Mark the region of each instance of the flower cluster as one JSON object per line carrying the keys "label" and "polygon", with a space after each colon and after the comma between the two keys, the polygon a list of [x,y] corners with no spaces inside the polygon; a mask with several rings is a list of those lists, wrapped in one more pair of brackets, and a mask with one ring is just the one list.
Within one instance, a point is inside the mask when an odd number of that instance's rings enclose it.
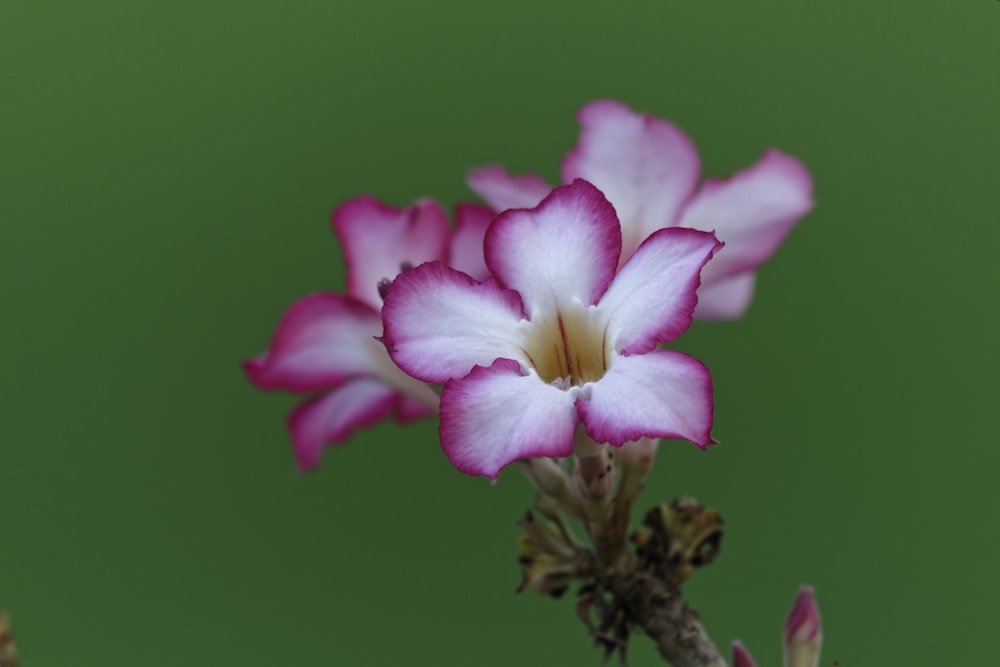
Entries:
{"label": "flower cluster", "polygon": [[713,386],[706,366],[683,353],[661,348],[686,330],[694,317],[723,319],[741,316],[752,299],[756,269],[773,254],[791,228],[812,206],[810,175],[795,158],[769,149],[756,164],[726,179],[701,182],[699,158],[691,141],[671,123],[635,113],[616,101],[591,102],[580,111],[581,139],[562,162],[563,185],[553,188],[536,175],[512,176],[496,165],[471,172],[468,185],[488,204],[459,204],[453,228],[440,205],[426,199],[400,210],[366,196],[351,200],[333,211],[333,228],[343,246],[348,268],[346,294],[323,292],[304,297],[285,312],[267,352],[243,364],[249,380],[262,389],[288,391],[309,396],[288,418],[299,468],[316,467],[326,445],[345,441],[353,430],[392,416],[403,421],[439,414],[443,452],[460,471],[493,479],[511,462],[541,457],[592,456],[604,445],[648,448],[658,437],[682,438],[702,447],[712,444]]}

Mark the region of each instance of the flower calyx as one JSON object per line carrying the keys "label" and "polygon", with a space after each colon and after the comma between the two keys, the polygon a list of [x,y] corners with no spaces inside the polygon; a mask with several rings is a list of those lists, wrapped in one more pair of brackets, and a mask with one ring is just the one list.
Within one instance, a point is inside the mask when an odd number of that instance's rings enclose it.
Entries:
{"label": "flower calyx", "polygon": [[518,593],[530,587],[541,594],[559,598],[564,594],[575,579],[584,577],[593,569],[592,556],[576,539],[554,511],[543,504],[539,511],[547,513],[554,521],[541,521],[532,511],[527,511],[519,524],[525,532],[518,538],[519,560],[522,570],[522,581],[516,589]]}
{"label": "flower calyx", "polygon": [[686,581],[695,570],[712,562],[718,556],[723,532],[723,519],[716,511],[705,507],[692,498],[684,497],[662,505],[647,512],[643,524],[645,528],[634,533],[631,538],[637,553],[660,578],[679,585]]}
{"label": "flower calyx", "polygon": [[[642,620],[653,616],[667,618],[686,627],[697,614],[683,605],[681,587],[695,569],[711,562],[718,554],[722,533],[722,520],[716,511],[704,507],[691,498],[681,498],[648,511],[643,527],[631,536],[632,549],[627,548],[627,513],[623,514],[623,523],[615,521],[613,496],[605,503],[579,498],[587,516],[581,517],[588,539],[586,543],[578,540],[564,519],[564,503],[543,492],[538,495],[534,512],[527,512],[520,523],[524,533],[519,539],[522,580],[517,590],[533,589],[543,594],[559,598],[574,584],[579,584],[576,610],[595,643],[608,658],[617,653],[624,663],[629,637],[637,625],[649,634]],[[556,487],[564,488],[565,469],[559,466]],[[609,521],[601,521],[592,513],[596,509],[607,511]],[[607,456],[602,447],[597,454],[581,449],[578,455]],[[653,451],[648,447],[633,453],[643,459]],[[621,549],[610,550],[604,547],[610,542],[620,542]],[[536,466],[539,460],[521,462],[523,466]],[[543,467],[538,470],[528,467],[538,477]]]}

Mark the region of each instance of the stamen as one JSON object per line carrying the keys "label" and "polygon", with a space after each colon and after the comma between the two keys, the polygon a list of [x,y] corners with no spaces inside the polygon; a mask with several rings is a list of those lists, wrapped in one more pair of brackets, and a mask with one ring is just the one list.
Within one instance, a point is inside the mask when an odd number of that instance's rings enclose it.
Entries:
{"label": "stamen", "polygon": [[525,353],[532,366],[546,382],[561,389],[576,386],[583,386],[602,377],[607,370],[606,327],[596,318],[591,310],[583,306],[575,307],[571,306],[532,322]]}
{"label": "stamen", "polygon": [[573,386],[573,380],[572,376],[564,376],[566,377],[555,378],[550,384],[556,388],[564,391],[567,390]]}
{"label": "stamen", "polygon": [[380,297],[384,302],[387,292],[393,281],[388,278],[382,278],[377,285],[377,290]]}
{"label": "stamen", "polygon": [[[384,302],[388,290],[395,278],[381,278],[377,284],[377,290],[380,297]],[[414,268],[414,265],[408,261],[404,261],[400,263],[399,274],[404,273]]]}

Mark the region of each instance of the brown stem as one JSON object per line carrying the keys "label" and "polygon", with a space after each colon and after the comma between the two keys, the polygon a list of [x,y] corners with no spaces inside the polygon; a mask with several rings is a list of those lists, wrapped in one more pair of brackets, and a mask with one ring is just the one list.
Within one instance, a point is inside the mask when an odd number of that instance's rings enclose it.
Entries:
{"label": "brown stem", "polygon": [[12,634],[11,635],[9,616],[5,611],[0,610],[0,667],[18,667],[17,657]]}
{"label": "brown stem", "polygon": [[702,626],[697,612],[684,605],[677,586],[659,579],[648,571],[634,571],[624,575],[613,582],[613,592],[621,601],[630,620],[641,628],[655,642],[662,657],[675,667],[726,667],[726,662]]}

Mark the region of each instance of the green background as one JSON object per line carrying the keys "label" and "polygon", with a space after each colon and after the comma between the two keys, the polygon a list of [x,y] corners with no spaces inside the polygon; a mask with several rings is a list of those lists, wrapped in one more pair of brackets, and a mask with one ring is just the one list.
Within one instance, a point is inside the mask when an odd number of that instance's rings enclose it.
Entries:
{"label": "green background", "polygon": [[[994,0],[842,2],[665,0],[476,3],[217,0],[186,2],[0,0],[0,348],[4,352],[0,428],[0,606],[11,610],[24,665],[598,665],[570,601],[516,595],[515,521],[532,500],[529,486],[511,471],[495,486],[452,470],[437,446],[434,423],[370,429],[327,455],[319,472],[297,476],[283,423],[293,398],[259,393],[244,380],[237,362],[262,351],[283,308],[305,292],[343,287],[342,256],[327,227],[332,206],[364,192],[401,206],[425,194],[449,205],[472,196],[462,183],[467,168],[500,161],[556,179],[559,159],[576,140],[575,110],[590,99],[610,97],[677,123],[696,140],[707,176],[720,176],[749,164],[769,145],[801,157],[815,176],[817,206],[760,274],[758,297],[740,323],[699,323],[675,345],[707,361],[717,381],[717,447],[706,453],[676,441],[662,447],[645,504],[688,493],[721,510],[728,522],[722,557],[686,591],[717,642],[745,641],[762,667],[778,664],[783,620],[800,583],[815,584],[824,618],[826,661],[850,666],[977,664],[994,657],[997,588],[997,266],[1000,133],[1000,4]],[[633,642],[632,665],[659,664],[648,641]]]}

